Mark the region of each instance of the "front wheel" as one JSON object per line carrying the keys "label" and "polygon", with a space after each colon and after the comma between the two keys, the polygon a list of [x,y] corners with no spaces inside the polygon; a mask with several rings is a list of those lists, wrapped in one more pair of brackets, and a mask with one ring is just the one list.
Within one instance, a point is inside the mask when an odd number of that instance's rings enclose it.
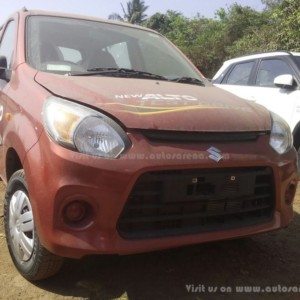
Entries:
{"label": "front wheel", "polygon": [[4,208],[4,222],[7,245],[14,264],[21,274],[22,276],[31,281],[35,281],[44,279],[54,275],[60,270],[63,262],[63,258],[56,256],[51,253],[41,245],[35,226],[33,213],[28,193],[27,185],[25,177],[24,170],[19,170],[13,174],[8,183],[5,197]]}

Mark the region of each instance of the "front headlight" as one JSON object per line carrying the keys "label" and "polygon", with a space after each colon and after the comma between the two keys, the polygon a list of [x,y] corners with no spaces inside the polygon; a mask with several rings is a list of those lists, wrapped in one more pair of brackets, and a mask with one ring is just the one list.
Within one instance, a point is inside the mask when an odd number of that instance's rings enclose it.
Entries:
{"label": "front headlight", "polygon": [[293,137],[289,126],[281,117],[274,113],[271,113],[272,121],[272,129],[270,139],[270,144],[274,150],[280,154],[283,154],[290,150],[293,146]]}
{"label": "front headlight", "polygon": [[97,111],[76,103],[56,97],[49,97],[45,103],[43,110],[44,126],[51,137],[58,143],[66,147],[71,148],[85,154],[107,158],[117,158],[126,148],[130,143],[126,134],[122,128],[113,120]]}

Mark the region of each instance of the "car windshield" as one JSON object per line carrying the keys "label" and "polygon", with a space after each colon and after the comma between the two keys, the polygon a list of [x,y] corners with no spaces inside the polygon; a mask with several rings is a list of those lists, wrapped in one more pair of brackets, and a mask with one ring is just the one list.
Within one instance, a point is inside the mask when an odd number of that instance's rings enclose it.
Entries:
{"label": "car windshield", "polygon": [[[59,17],[41,16],[30,16],[27,22],[27,62],[36,69],[42,71],[60,74],[74,74],[78,75],[90,72],[94,72],[98,71],[98,75],[105,76],[115,76],[116,70],[123,69],[119,73],[124,75],[128,74],[133,70],[138,71],[140,75],[142,72],[162,76],[169,80],[184,79],[184,81],[189,82],[193,79],[204,81],[203,79],[192,64],[166,39],[160,35],[146,30],[115,24],[77,19]],[[145,77],[148,74],[141,74]]]}

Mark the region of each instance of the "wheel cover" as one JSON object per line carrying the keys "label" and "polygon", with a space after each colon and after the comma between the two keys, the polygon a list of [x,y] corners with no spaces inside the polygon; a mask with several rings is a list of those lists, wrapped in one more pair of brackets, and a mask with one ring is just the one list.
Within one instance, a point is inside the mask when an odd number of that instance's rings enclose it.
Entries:
{"label": "wheel cover", "polygon": [[34,223],[32,210],[29,199],[25,192],[21,190],[17,190],[12,196],[10,200],[9,213],[9,232],[11,240],[11,246],[16,258],[21,262],[27,262],[31,257],[33,252],[34,246]]}

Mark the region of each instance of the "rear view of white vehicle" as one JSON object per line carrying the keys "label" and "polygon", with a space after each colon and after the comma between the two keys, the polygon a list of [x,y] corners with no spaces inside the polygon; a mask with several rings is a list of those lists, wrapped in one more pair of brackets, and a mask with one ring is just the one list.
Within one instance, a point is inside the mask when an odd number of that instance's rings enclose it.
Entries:
{"label": "rear view of white vehicle", "polygon": [[295,148],[299,151],[300,145],[300,53],[280,51],[282,52],[276,52],[264,53],[241,57],[226,61],[220,69],[215,75],[212,82],[217,86],[247,100],[253,101],[264,106],[268,109],[284,118],[293,132]]}

